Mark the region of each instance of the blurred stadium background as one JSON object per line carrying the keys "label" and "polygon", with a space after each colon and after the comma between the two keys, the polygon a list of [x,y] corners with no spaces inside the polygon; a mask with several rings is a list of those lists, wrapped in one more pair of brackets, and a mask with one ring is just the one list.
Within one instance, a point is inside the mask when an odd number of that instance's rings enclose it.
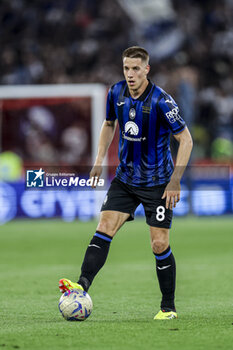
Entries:
{"label": "blurred stadium background", "polygon": [[[7,350],[15,348],[28,349],[74,350],[78,348],[85,350],[146,350],[152,348],[202,350],[232,349],[232,270],[233,150],[233,0],[0,0],[0,223],[1,309],[0,346]],[[121,56],[122,50],[132,45],[144,46],[150,53],[151,80],[169,92],[176,100],[193,135],[194,145],[191,161],[182,183],[182,199],[174,212],[177,217],[171,231],[171,245],[177,259],[177,286],[176,303],[179,319],[171,323],[154,323],[153,318],[159,307],[160,293],[155,277],[154,259],[149,243],[149,234],[143,218],[123,226],[112,245],[107,264],[97,277],[90,291],[94,306],[92,316],[83,324],[65,323],[58,311],[58,280],[64,276],[73,280],[77,278],[87,244],[94,232],[101,203],[106,191],[26,189],[26,171],[43,169],[52,172],[56,170],[87,175],[95,156],[100,127],[105,116],[105,101],[108,88],[117,81],[123,79]],[[117,163],[117,136],[109,150],[104,174],[110,179]],[[139,207],[136,214],[143,217],[143,209]],[[173,141],[172,147],[174,154],[177,146]]]}
{"label": "blurred stadium background", "polygon": [[[0,85],[0,224],[16,218],[45,218],[60,217],[67,221],[93,219],[98,213],[105,191],[76,191],[75,195],[69,191],[25,191],[25,170],[57,166],[70,171],[73,166],[90,168],[94,157],[100,128],[104,116],[106,92],[115,81],[123,80],[121,54],[126,47],[133,45],[143,46],[149,51],[151,68],[150,78],[175,98],[192,133],[194,142],[191,165],[184,178],[182,200],[175,211],[175,215],[212,215],[233,214],[233,185],[231,168],[233,160],[233,19],[233,2],[229,0],[218,1],[214,0],[148,0],[142,1],[134,0],[66,0],[1,0],[0,5],[1,52]],[[117,137],[110,148],[106,165],[115,166],[117,162]],[[136,214],[144,215],[140,206]]]}

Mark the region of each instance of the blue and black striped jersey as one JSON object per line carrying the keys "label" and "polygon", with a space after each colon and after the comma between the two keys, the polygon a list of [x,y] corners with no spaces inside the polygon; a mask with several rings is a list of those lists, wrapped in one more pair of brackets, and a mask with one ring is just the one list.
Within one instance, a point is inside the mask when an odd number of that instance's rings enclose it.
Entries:
{"label": "blue and black striped jersey", "polygon": [[159,87],[149,81],[147,88],[139,98],[133,99],[130,95],[126,81],[124,80],[112,86],[109,91],[107,99],[107,109],[106,120],[114,121],[118,119],[120,135],[119,136],[119,147],[118,154],[120,162],[115,175],[123,182],[133,186],[146,187],[163,184],[169,181],[174,168],[173,162],[170,149],[170,133],[177,134],[185,128],[185,121],[180,117],[178,106],[172,97]]}

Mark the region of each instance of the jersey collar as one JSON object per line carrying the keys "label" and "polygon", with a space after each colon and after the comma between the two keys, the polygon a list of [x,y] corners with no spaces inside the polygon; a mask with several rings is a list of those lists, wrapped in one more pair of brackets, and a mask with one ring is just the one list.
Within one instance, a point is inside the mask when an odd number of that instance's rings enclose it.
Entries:
{"label": "jersey collar", "polygon": [[[147,96],[149,93],[152,87],[152,84],[149,78],[148,80],[149,82],[144,92],[136,99],[134,100],[144,101]],[[123,95],[126,97],[130,98],[130,97],[132,98],[129,92],[129,89],[127,84],[126,82],[126,87]]]}

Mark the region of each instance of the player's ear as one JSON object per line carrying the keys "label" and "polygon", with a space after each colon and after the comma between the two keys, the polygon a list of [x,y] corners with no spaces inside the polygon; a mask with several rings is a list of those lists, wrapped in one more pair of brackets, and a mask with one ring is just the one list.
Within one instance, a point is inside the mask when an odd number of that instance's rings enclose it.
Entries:
{"label": "player's ear", "polygon": [[146,67],[146,74],[148,74],[150,70],[150,66],[149,63]]}

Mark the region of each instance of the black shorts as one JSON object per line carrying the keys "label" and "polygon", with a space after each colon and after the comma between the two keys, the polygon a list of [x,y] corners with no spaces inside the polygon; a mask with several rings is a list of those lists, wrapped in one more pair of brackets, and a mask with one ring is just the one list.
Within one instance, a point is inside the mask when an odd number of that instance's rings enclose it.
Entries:
{"label": "black shorts", "polygon": [[149,187],[139,187],[131,186],[122,182],[118,179],[114,178],[111,184],[107,194],[101,207],[101,211],[111,210],[130,214],[130,217],[126,220],[129,221],[134,220],[134,213],[139,204],[142,203],[145,211],[146,219],[147,224],[151,226],[165,228],[169,228],[171,227],[173,211],[165,208],[166,199],[161,199],[165,188],[167,184],[157,186]]}

